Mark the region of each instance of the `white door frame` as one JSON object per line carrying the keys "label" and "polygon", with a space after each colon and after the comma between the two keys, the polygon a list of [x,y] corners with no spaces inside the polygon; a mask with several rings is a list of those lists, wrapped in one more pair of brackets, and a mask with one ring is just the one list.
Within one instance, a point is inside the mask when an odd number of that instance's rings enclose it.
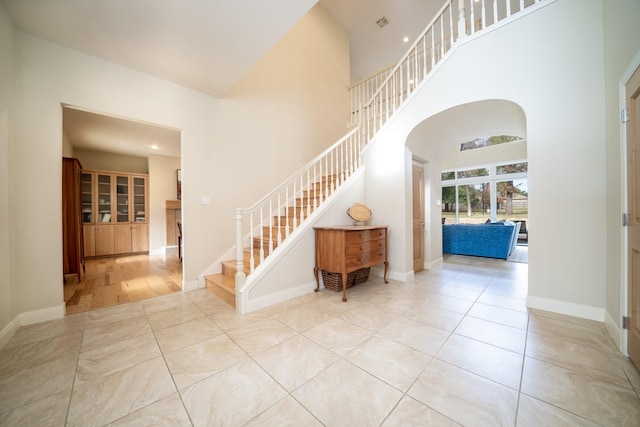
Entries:
{"label": "white door frame", "polygon": [[[621,316],[629,316],[628,309],[628,291],[629,287],[628,278],[628,244],[627,231],[625,227],[621,227],[621,269],[620,310]],[[626,124],[620,123],[620,168],[622,188],[621,193],[621,213],[629,213],[629,207],[627,201],[628,190],[627,179],[628,166],[627,135],[627,128]],[[619,84],[619,111],[626,109],[626,86],[637,68],[640,67],[640,51],[637,51],[621,78]],[[613,319],[619,330],[619,343],[620,351],[626,356],[628,356],[628,342],[627,331],[621,327],[621,319]]]}

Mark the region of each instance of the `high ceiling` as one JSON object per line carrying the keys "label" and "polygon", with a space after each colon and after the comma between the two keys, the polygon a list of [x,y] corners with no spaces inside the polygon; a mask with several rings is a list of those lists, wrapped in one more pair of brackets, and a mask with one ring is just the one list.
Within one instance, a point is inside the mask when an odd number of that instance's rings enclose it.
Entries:
{"label": "high ceiling", "polygon": [[[320,0],[319,2],[348,30],[350,37],[350,61],[352,84],[398,62],[401,57],[418,37],[445,2],[444,0]],[[389,22],[383,28],[379,27],[377,21],[384,17]],[[403,41],[404,37],[408,37],[408,42]]]}
{"label": "high ceiling", "polygon": [[[217,97],[222,97],[318,0],[93,0],[0,0],[18,30]],[[444,0],[319,0],[321,4],[349,31],[352,83],[396,62],[441,6]],[[120,121],[89,114],[82,116],[77,111],[66,114],[78,120],[65,124],[65,130],[75,145],[85,144],[71,135],[101,134],[107,142],[109,130],[117,134],[111,137],[131,141],[127,144],[92,143],[95,150],[116,151],[117,144],[123,146],[117,151],[132,155],[147,155],[152,152],[147,141],[124,134],[132,127],[131,122],[123,122],[121,130],[113,129]],[[384,16],[389,23],[381,29],[376,22]],[[77,116],[91,119],[83,122]],[[403,42],[404,37],[410,38],[408,43]],[[176,151],[174,146],[166,152]]]}

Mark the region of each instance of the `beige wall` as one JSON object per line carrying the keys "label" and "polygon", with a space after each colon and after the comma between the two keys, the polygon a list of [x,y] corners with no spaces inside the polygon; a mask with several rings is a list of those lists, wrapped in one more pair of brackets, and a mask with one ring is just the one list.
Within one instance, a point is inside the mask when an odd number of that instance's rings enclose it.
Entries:
{"label": "beige wall", "polygon": [[[187,148],[183,161],[191,173],[199,178],[192,181],[193,194],[206,194],[212,179],[207,161],[210,156],[210,145],[218,101],[211,97],[64,47],[20,32],[16,34],[16,49],[20,52],[16,72],[18,92],[15,125],[16,132],[12,141],[15,153],[12,159],[16,169],[14,194],[30,197],[17,197],[13,206],[17,213],[11,227],[21,230],[21,242],[11,248],[15,256],[17,312],[35,312],[49,308],[48,314],[59,314],[64,309],[62,290],[61,196],[62,116],[61,104],[79,106],[88,110],[183,130],[183,143]],[[202,233],[190,239],[195,249],[185,264],[185,275],[196,283],[199,272],[208,264],[212,246],[204,236],[213,234],[212,224],[208,219],[208,212],[192,199],[186,197],[184,214],[191,217],[189,223],[196,224]],[[45,216],[41,206],[50,207]],[[38,126],[32,125],[35,116],[38,120]]]}
{"label": "beige wall", "polygon": [[155,253],[164,253],[164,248],[166,245],[166,217],[165,212],[166,200],[175,200],[177,195],[176,188],[176,171],[181,168],[181,159],[167,156],[151,155],[148,160],[149,166],[150,218],[150,252]]}
{"label": "beige wall", "polygon": [[12,123],[15,106],[14,101],[14,31],[11,23],[1,3],[0,4],[0,349],[4,345],[4,341],[10,337],[9,324],[19,311],[16,303],[14,282],[11,269],[12,261],[11,243],[15,238],[15,228],[10,223],[11,214],[10,210],[11,190],[9,177],[13,169],[11,159],[12,148],[10,144],[12,137]]}
{"label": "beige wall", "polygon": [[[349,60],[348,34],[322,6],[315,6],[238,82],[221,102],[219,120],[215,142],[216,152],[211,166],[228,182],[218,188],[214,199],[220,202],[219,191],[234,202],[231,207],[249,206],[345,134],[348,114]],[[252,183],[243,192],[233,191],[227,180],[232,177]],[[226,212],[227,221],[233,218],[233,209]],[[225,232],[223,240],[231,243],[229,234]],[[246,167],[239,170],[240,158]]]}
{"label": "beige wall", "polygon": [[74,148],[74,156],[81,161],[83,169],[110,171],[147,174],[149,173],[148,158],[111,153],[102,152],[80,148]]}
{"label": "beige wall", "polygon": [[[177,129],[182,132],[183,213],[185,241],[184,277],[187,288],[197,285],[198,275],[234,244],[234,208],[252,203],[344,133],[347,115],[348,57],[348,35],[321,7],[316,7],[276,44],[234,88],[224,101],[19,32],[15,32],[16,66],[16,115],[10,122],[10,129],[15,129],[10,138],[13,186],[10,191],[12,221],[3,220],[6,227],[21,231],[20,240],[11,242],[10,251],[15,268],[11,276],[15,297],[8,318],[20,313],[40,313],[40,321],[63,314],[61,218],[61,158],[63,153],[62,103],[97,112]],[[210,197],[211,205],[200,203],[202,196]],[[39,126],[33,126],[34,117]]]}
{"label": "beige wall", "polygon": [[606,191],[607,223],[606,261],[607,268],[606,281],[607,311],[611,322],[617,326],[619,332],[624,332],[621,328],[621,318],[625,310],[621,310],[621,286],[625,286],[626,278],[622,269],[622,234],[624,230],[621,226],[621,220],[623,201],[621,175],[624,165],[621,160],[621,150],[624,145],[621,141],[620,104],[619,88],[626,70],[630,67],[640,65],[640,4],[637,0],[604,0],[605,79],[606,133],[606,178]]}

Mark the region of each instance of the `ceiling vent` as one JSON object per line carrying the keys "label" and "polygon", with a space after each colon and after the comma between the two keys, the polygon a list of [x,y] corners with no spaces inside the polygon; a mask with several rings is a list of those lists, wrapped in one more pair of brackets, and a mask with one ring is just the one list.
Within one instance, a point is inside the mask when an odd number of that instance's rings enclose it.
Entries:
{"label": "ceiling vent", "polygon": [[376,21],[377,25],[381,28],[382,28],[388,24],[389,24],[389,22],[386,17],[383,16],[383,17]]}

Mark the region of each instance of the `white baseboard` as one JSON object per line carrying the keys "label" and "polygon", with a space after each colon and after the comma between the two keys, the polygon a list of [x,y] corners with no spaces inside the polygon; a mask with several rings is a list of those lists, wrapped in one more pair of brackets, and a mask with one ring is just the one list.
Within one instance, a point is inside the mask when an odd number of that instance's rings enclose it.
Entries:
{"label": "white baseboard", "polygon": [[[407,273],[402,273],[395,271],[389,270],[387,274],[387,279],[395,280],[397,281],[406,282],[414,278],[414,273],[415,272],[411,271]],[[377,277],[384,277],[384,268],[374,267],[370,269],[370,274],[371,274]]]}
{"label": "white baseboard", "polygon": [[605,322],[605,310],[601,308],[579,304],[540,297],[532,296],[527,296],[527,306],[530,308],[538,309],[552,312],[601,322]]}
{"label": "white baseboard", "polygon": [[60,319],[64,317],[66,312],[66,306],[64,302],[61,305],[33,311],[24,312],[19,315],[20,321],[21,326],[44,322],[51,320]]}
{"label": "white baseboard", "polygon": [[0,350],[2,350],[15,334],[20,327],[19,318],[20,316],[18,315],[4,327],[2,331],[0,331]]}
{"label": "white baseboard", "polygon": [[66,306],[64,302],[61,305],[27,312],[19,313],[0,333],[0,350],[4,347],[15,334],[21,326],[33,324],[63,318],[65,314]]}
{"label": "white baseboard", "polygon": [[316,287],[316,282],[314,281],[288,289],[252,299],[249,299],[247,307],[247,313],[251,312],[273,305],[313,292]]}
{"label": "white baseboard", "polygon": [[429,262],[425,262],[424,265],[424,267],[426,270],[430,270],[436,267],[443,265],[443,259],[442,257],[435,260]]}
{"label": "white baseboard", "polygon": [[184,281],[182,285],[182,291],[185,292],[196,290],[200,288],[199,285],[199,281],[197,280],[195,281]]}
{"label": "white baseboard", "polygon": [[623,349],[621,345],[621,330],[617,322],[613,319],[607,310],[605,313],[605,326],[609,334],[615,343],[617,348],[624,354],[626,353],[626,349]]}

